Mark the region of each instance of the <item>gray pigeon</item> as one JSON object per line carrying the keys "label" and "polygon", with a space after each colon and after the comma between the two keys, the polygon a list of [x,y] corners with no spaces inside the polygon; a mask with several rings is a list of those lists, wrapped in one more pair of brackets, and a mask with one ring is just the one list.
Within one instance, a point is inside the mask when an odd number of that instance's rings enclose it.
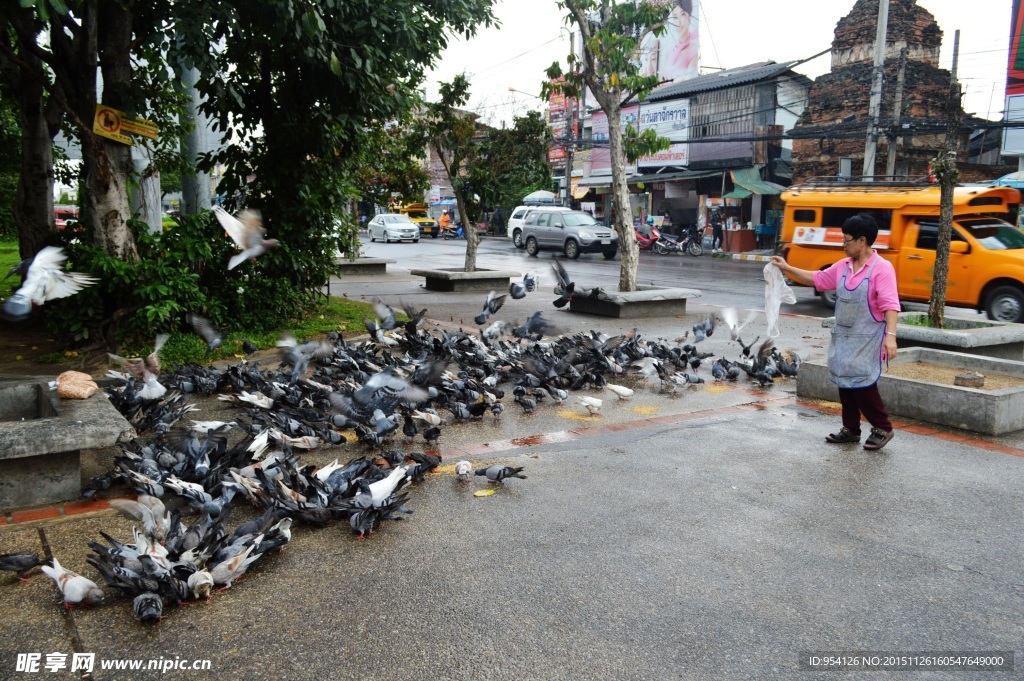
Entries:
{"label": "gray pigeon", "polygon": [[262,220],[259,212],[250,210],[243,211],[236,217],[230,215],[219,206],[214,206],[213,213],[224,229],[241,251],[230,259],[227,270],[231,270],[248,259],[254,260],[268,250],[280,243],[277,239],[265,239],[265,232],[262,226]]}
{"label": "gray pigeon", "polygon": [[207,344],[207,356],[216,350],[221,346],[224,337],[212,324],[209,320],[201,316],[191,313],[186,316],[187,321]]}
{"label": "gray pigeon", "polygon": [[498,465],[494,465],[484,469],[479,469],[475,471],[475,475],[480,476],[486,476],[489,482],[497,484],[503,484],[503,480],[507,478],[513,478],[527,479],[527,477],[521,473],[525,467],[511,467]]}
{"label": "gray pigeon", "polygon": [[481,325],[485,324],[488,318],[502,307],[508,294],[497,295],[495,291],[490,291],[483,307],[483,311],[474,320],[476,324]]}
{"label": "gray pigeon", "polygon": [[134,614],[138,620],[143,622],[158,621],[162,618],[163,612],[163,602],[158,594],[147,592],[139,595],[135,598],[132,605]]}
{"label": "gray pigeon", "polygon": [[62,248],[47,246],[40,250],[29,263],[26,259],[11,269],[8,275],[19,274],[25,277],[23,284],[3,305],[2,314],[7,320],[16,321],[24,319],[30,314],[33,305],[41,305],[50,300],[71,296],[98,281],[95,277],[81,273],[64,271],[66,256]]}
{"label": "gray pigeon", "polygon": [[26,574],[37,566],[42,565],[40,558],[36,553],[26,551],[6,554],[0,554],[0,571],[6,571],[15,572],[20,580],[27,581]]}

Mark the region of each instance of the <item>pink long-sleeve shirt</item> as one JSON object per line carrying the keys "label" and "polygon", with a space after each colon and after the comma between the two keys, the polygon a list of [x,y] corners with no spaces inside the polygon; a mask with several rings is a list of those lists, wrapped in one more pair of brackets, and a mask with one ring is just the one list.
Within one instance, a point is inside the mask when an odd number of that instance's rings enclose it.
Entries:
{"label": "pink long-sleeve shirt", "polygon": [[901,311],[894,265],[881,257],[876,250],[860,270],[852,273],[852,258],[848,257],[840,260],[827,269],[813,272],[813,284],[818,291],[827,291],[836,289],[840,282],[843,272],[847,272],[847,290],[854,290],[862,281],[874,262],[874,268],[869,283],[868,295],[870,312],[876,321],[884,321],[884,313],[889,310]]}

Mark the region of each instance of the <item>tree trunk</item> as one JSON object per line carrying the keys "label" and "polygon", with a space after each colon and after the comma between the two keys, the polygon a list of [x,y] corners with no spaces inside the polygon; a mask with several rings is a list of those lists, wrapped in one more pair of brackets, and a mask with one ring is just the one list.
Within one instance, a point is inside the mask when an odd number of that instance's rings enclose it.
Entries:
{"label": "tree trunk", "polygon": [[612,171],[613,208],[615,215],[615,229],[618,235],[620,256],[621,260],[619,290],[624,292],[637,290],[637,277],[639,250],[632,223],[626,174],[626,160],[622,137],[621,120],[621,107],[617,102],[606,110],[608,121],[609,148]]}
{"label": "tree trunk", "polygon": [[453,182],[453,191],[455,194],[460,217],[463,224],[464,235],[466,240],[466,253],[464,267],[464,271],[469,272],[476,271],[476,258],[479,241],[477,230],[475,224],[471,226],[466,208],[465,201],[462,191],[454,188]]}
{"label": "tree trunk", "polygon": [[940,216],[931,294],[929,305],[929,323],[932,328],[943,328],[952,226],[954,207],[953,203],[956,172],[955,153],[950,153],[948,149],[943,153],[936,170],[940,184]]}
{"label": "tree trunk", "polygon": [[[127,223],[130,213],[128,179],[134,170],[129,146],[83,131],[82,150],[87,189],[90,199],[89,210],[95,243],[111,256],[124,260],[138,260],[138,254],[134,237]],[[133,3],[129,1],[100,0],[97,4],[97,50],[102,66],[103,84],[103,103],[117,109],[131,113],[127,95],[131,86],[130,50]],[[78,114],[82,121],[92,121],[95,111],[95,93],[91,96],[83,89]]]}
{"label": "tree trunk", "polygon": [[[28,49],[20,49],[18,55],[23,64],[19,69],[16,89],[22,131],[21,142],[21,168],[13,211],[18,230],[19,252],[22,259],[31,258],[44,246],[48,238],[56,232],[53,207],[53,190],[54,180],[51,127],[44,98],[42,61]],[[32,22],[30,14],[24,11],[16,13],[14,21],[24,21],[27,25],[25,31],[29,32]],[[59,129],[60,117],[56,116],[54,128]]]}

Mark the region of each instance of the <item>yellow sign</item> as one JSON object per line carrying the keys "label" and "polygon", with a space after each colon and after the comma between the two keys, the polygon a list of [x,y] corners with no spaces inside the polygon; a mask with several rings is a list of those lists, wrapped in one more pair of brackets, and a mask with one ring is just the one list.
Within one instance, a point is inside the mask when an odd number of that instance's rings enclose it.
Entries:
{"label": "yellow sign", "polygon": [[127,145],[133,145],[133,139],[123,133],[128,133],[147,136],[155,140],[158,136],[158,126],[150,120],[130,118],[126,113],[102,104],[96,104],[95,115],[93,129],[93,133]]}

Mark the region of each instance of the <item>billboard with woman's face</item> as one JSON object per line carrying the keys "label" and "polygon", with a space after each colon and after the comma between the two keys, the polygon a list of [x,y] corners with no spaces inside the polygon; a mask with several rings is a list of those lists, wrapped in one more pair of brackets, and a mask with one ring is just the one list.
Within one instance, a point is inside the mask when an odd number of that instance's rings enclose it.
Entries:
{"label": "billboard with woman's face", "polygon": [[665,29],[660,36],[649,36],[645,41],[641,56],[641,75],[657,75],[660,81],[682,81],[699,75],[698,0],[650,0],[653,4],[672,5]]}

